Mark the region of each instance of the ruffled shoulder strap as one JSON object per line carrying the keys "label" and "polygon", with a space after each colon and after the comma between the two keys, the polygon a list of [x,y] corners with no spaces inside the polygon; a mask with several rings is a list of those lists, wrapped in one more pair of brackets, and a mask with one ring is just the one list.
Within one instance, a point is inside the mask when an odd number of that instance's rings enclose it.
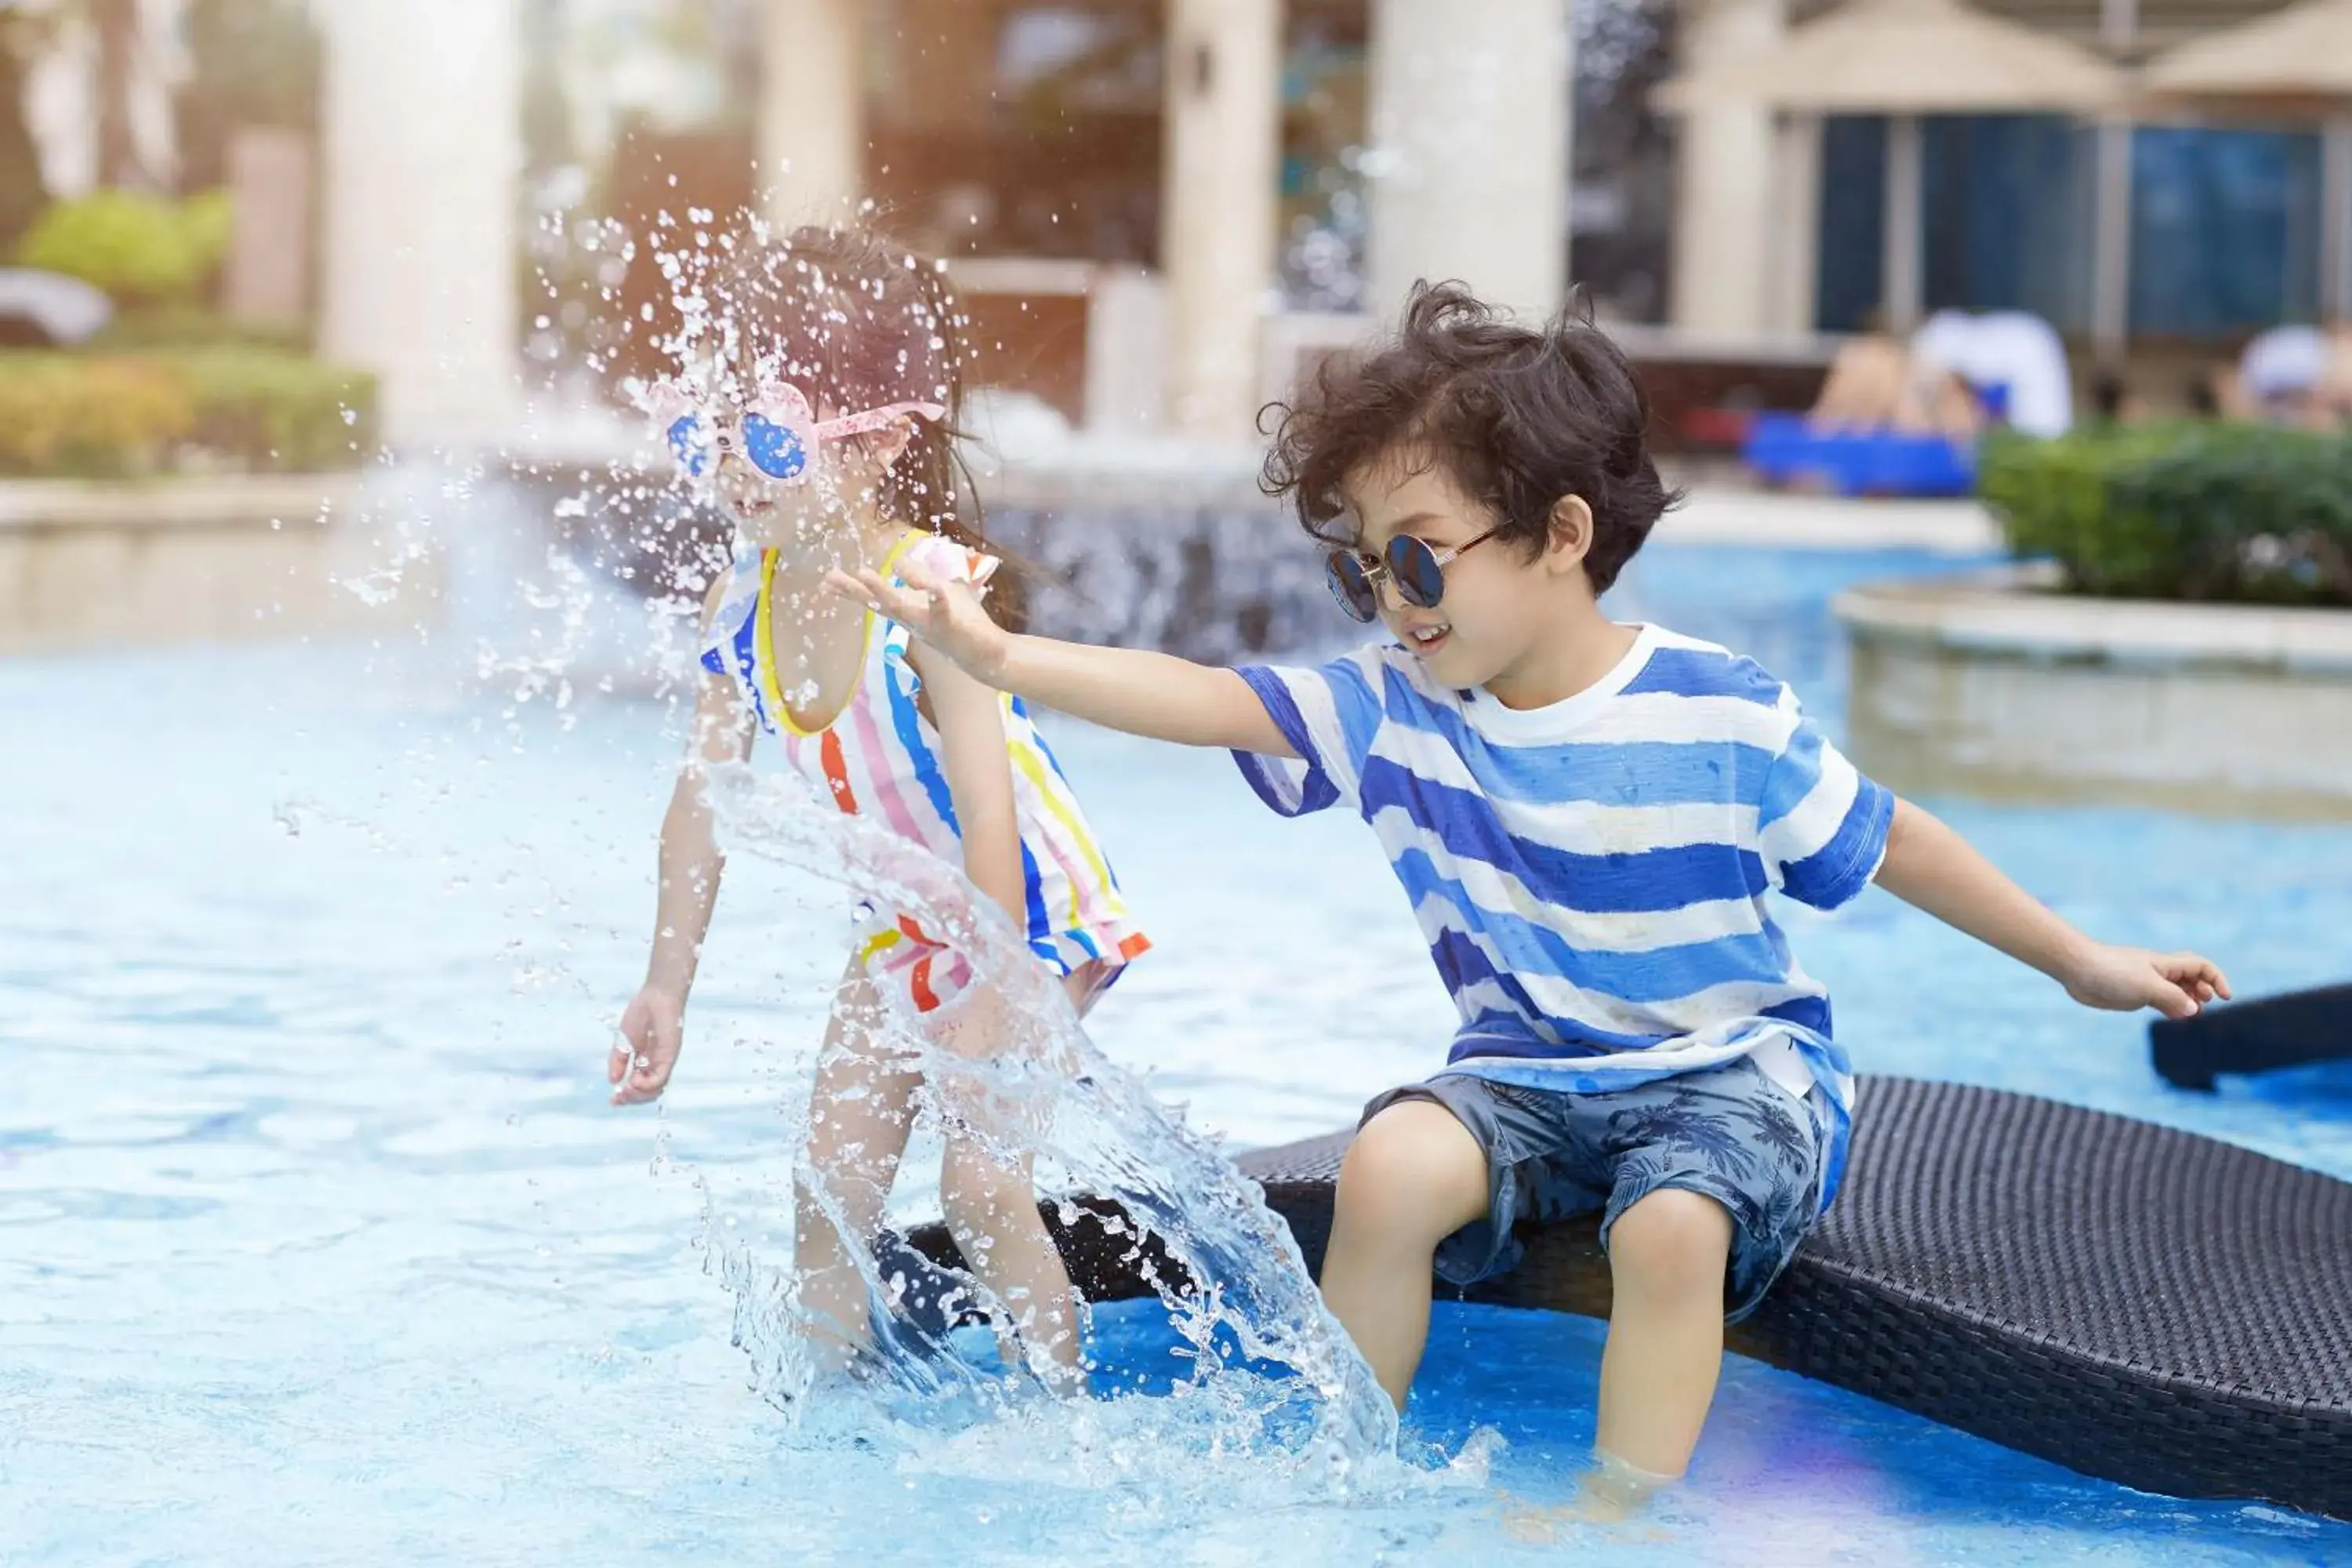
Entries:
{"label": "ruffled shoulder strap", "polygon": [[716,608],[701,638],[700,659],[703,667],[713,674],[739,674],[749,680],[756,655],[751,647],[751,626],[755,616],[761,583],[761,556],[757,551],[738,558],[728,569]]}

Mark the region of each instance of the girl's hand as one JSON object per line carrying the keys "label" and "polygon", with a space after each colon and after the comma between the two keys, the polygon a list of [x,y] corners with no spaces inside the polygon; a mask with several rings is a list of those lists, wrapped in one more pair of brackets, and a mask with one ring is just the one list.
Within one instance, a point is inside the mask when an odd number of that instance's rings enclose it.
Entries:
{"label": "girl's hand", "polygon": [[963,582],[941,579],[911,562],[901,569],[907,586],[892,585],[871,569],[862,569],[854,575],[836,570],[827,574],[826,588],[839,596],[866,605],[907,626],[913,635],[978,679],[992,687],[1000,685],[1011,637],[991,619],[976,594]]}
{"label": "girl's hand", "polygon": [[2215,999],[2228,1000],[2232,995],[2225,973],[2209,960],[2191,952],[2163,953],[2094,943],[2062,975],[2069,996],[2081,1004],[2104,1010],[2128,1011],[2149,1006],[2174,1019],[2189,1017]]}
{"label": "girl's hand", "polygon": [[610,1101],[616,1106],[642,1103],[657,1099],[665,1089],[682,1047],[683,996],[650,985],[640,991],[626,1007],[620,1025],[621,1039],[614,1045],[608,1063],[608,1081],[616,1087]]}

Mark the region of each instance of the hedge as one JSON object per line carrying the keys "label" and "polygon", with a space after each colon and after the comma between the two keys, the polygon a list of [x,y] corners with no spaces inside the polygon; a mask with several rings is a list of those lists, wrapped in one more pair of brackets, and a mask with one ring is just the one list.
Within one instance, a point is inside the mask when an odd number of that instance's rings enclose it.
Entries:
{"label": "hedge", "polygon": [[233,214],[226,192],[207,192],[177,200],[127,190],[103,189],[74,200],[55,203],[38,215],[20,243],[16,259],[24,267],[78,278],[106,292],[119,305],[182,304],[196,302],[219,268],[230,240]]}
{"label": "hedge", "polygon": [[84,349],[100,353],[142,355],[197,350],[262,349],[308,354],[313,346],[308,323],[260,324],[238,321],[202,306],[145,307],[120,311]]}
{"label": "hedge", "polygon": [[2051,442],[2000,436],[1988,441],[1979,463],[1979,493],[2001,522],[2013,554],[2057,561],[2076,592],[2105,596],[2290,605],[2352,605],[2352,435],[2295,431],[2264,426],[2175,425],[2094,427]]}
{"label": "hedge", "polygon": [[252,348],[223,348],[139,354],[0,352],[0,477],[120,479],[170,472],[224,468],[250,472],[327,471],[356,468],[376,446],[375,384],[370,375],[283,351]]}

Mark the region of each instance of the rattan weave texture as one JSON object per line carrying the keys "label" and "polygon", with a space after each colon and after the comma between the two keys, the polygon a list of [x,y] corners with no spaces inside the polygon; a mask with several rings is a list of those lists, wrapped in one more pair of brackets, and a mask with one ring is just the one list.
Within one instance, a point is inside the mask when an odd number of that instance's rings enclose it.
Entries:
{"label": "rattan weave texture", "polygon": [[[1846,1184],[1831,1211],[1754,1314],[1731,1331],[1732,1349],[2095,1476],[2173,1495],[2255,1499],[2352,1519],[2352,1184],[2197,1135],[2040,1099],[1964,1086],[1874,1077],[1862,1080]],[[1151,1237],[1138,1238],[1111,1204],[1087,1199],[1042,1205],[1082,1293],[1097,1301],[1144,1295],[1144,1270],[1185,1289],[1182,1270]],[[1607,1315],[1611,1285],[1592,1220],[1530,1229],[1519,1268],[1467,1293],[1473,1300]],[[1240,1156],[1318,1270],[1328,1240],[1335,1181],[1350,1136],[1342,1133]],[[952,1262],[954,1245],[936,1224],[907,1238],[932,1260]]]}
{"label": "rattan weave texture", "polygon": [[[2105,1479],[2173,1495],[2257,1498],[2352,1518],[2352,1184],[2178,1130],[1993,1089],[1881,1078],[1863,1080],[1846,1187],[1758,1311],[1731,1332],[1734,1349]],[[1606,1314],[1607,1270],[1589,1220],[1530,1232],[1526,1260],[1512,1275],[1469,1292],[1473,1300]],[[1241,1157],[1316,1264],[1328,1229],[1332,1184],[1348,1140],[1341,1134]]]}

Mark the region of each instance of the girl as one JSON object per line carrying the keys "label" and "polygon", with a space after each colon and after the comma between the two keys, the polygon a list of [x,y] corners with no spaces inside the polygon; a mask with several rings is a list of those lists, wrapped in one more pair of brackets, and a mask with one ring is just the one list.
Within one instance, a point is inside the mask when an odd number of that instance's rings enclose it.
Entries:
{"label": "girl", "polygon": [[[646,984],[626,1009],[607,1070],[616,1105],[649,1101],[663,1092],[681,1047],[682,1016],[722,870],[706,786],[708,769],[745,761],[758,734],[775,736],[783,762],[845,813],[866,814],[955,865],[1003,910],[1081,1015],[1146,946],[1070,788],[1024,709],[911,640],[901,626],[821,591],[828,571],[867,569],[893,581],[904,567],[982,587],[999,566],[958,518],[954,452],[961,364],[955,313],[934,265],[863,233],[802,228],[779,246],[750,241],[705,292],[719,340],[699,385],[656,389],[657,416],[677,461],[733,518],[740,549],[708,599],[695,737],[662,828],[657,928]],[[860,929],[839,988],[815,1075],[806,1167],[796,1187],[796,1256],[804,1305],[822,1364],[846,1367],[869,1342],[867,1294],[852,1258],[873,1243],[908,1136],[919,1070],[882,1044],[884,993],[929,1041],[968,1058],[990,1055],[1008,1037],[1001,1005],[963,959],[911,915],[884,910]],[[1036,1210],[1030,1156],[1006,1156],[1003,1119],[967,1099],[950,1110],[940,1192],[950,1228],[1035,1371],[1059,1388],[1076,1386],[1079,1345],[1068,1278]]]}

